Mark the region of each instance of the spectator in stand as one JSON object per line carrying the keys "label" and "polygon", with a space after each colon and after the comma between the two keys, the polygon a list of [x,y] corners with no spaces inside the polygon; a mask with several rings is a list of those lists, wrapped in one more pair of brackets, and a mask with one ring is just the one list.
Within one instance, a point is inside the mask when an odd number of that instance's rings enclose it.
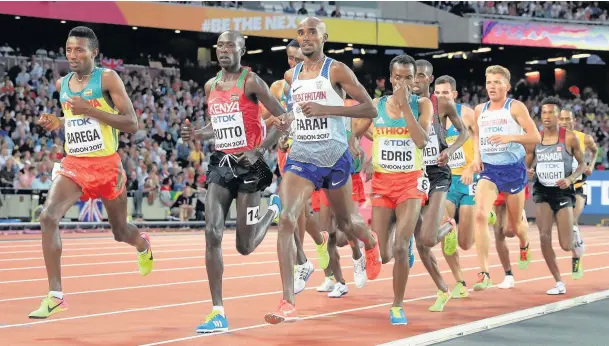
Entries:
{"label": "spectator in stand", "polygon": [[315,11],[316,16],[327,16],[327,13],[324,7],[323,3],[321,3],[319,8]]}
{"label": "spectator in stand", "polygon": [[293,1],[290,1],[287,7],[284,7],[283,10],[285,13],[294,14],[296,13],[296,10],[294,6]]}
{"label": "spectator in stand", "polygon": [[298,10],[298,14],[301,15],[308,15],[308,12],[306,8],[305,7],[305,2],[302,2],[301,8]]}
{"label": "spectator in stand", "polygon": [[338,5],[336,5],[335,10],[331,13],[331,17],[341,18],[340,17],[342,16],[340,10],[340,6]]}

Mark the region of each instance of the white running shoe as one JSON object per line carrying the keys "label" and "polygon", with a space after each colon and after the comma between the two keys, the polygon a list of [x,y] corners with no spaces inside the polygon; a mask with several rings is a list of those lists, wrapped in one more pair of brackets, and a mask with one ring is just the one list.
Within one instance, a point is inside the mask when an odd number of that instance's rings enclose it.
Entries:
{"label": "white running shoe", "polygon": [[314,271],[314,268],[311,262],[307,260],[306,264],[301,265],[297,265],[294,277],[294,294],[298,294],[304,290],[307,282],[311,275]]}
{"label": "white running shoe", "polygon": [[557,282],[555,287],[547,291],[547,294],[550,295],[557,295],[566,294],[567,291],[566,288],[565,284],[562,282]]}
{"label": "white running shoe", "polygon": [[324,281],[321,285],[316,288],[317,292],[331,292],[333,291],[335,286],[334,282],[331,278],[327,277],[325,277]]}
{"label": "white running shoe", "polygon": [[361,258],[357,260],[353,259],[354,273],[354,281],[357,288],[363,288],[365,287],[367,282],[366,265],[366,258],[363,252]]}
{"label": "white running shoe", "polygon": [[334,285],[334,289],[328,295],[328,297],[333,298],[339,298],[347,294],[348,293],[348,289],[346,285],[339,282],[338,282]]}
{"label": "white running shoe", "polygon": [[502,283],[500,283],[497,287],[501,289],[509,289],[514,288],[515,284],[515,281],[513,276],[511,275],[506,275]]}

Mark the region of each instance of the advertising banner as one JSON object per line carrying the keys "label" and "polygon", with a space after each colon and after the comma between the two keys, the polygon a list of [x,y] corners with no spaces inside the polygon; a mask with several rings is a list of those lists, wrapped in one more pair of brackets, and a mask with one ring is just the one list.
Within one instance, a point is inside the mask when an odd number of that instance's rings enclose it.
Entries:
{"label": "advertising banner", "polygon": [[505,22],[486,20],[483,23],[483,28],[482,43],[487,44],[508,45],[538,47],[592,50],[609,51],[609,27],[605,26],[590,26],[570,25],[552,24],[529,22],[517,22],[515,21]]}
{"label": "advertising banner", "polygon": [[[64,20],[120,25],[147,27],[176,30],[219,33],[230,29],[239,31],[246,35],[277,38],[296,38],[297,25],[305,16],[282,13],[249,11],[244,10],[150,2],[115,1],[101,2],[47,2],[31,1],[25,6],[23,2],[0,2],[0,14],[4,14]],[[330,42],[422,48],[438,48],[438,26],[432,25],[378,23],[374,20],[357,20],[330,18],[322,18],[326,24]]]}
{"label": "advertising banner", "polygon": [[584,191],[587,196],[587,202],[582,214],[597,215],[609,215],[609,171],[594,171],[590,177],[589,176],[584,187]]}

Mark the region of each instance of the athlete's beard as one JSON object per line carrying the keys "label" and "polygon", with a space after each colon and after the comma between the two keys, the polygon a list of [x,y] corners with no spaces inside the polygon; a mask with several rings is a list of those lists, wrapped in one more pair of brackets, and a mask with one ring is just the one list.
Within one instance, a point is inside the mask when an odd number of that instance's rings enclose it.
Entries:
{"label": "athlete's beard", "polygon": [[83,77],[91,74],[94,68],[92,61],[91,63],[89,63],[81,65],[81,68],[78,68],[72,71],[78,76],[78,77],[83,78]]}

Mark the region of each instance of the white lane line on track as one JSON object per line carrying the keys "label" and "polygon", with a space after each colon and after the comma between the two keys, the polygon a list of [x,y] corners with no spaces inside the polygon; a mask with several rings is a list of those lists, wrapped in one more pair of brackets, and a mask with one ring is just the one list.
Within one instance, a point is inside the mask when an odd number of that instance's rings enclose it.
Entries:
{"label": "white lane line on track", "polygon": [[[84,291],[72,292],[67,293],[68,296],[96,293],[100,293],[148,288],[165,287],[170,286],[194,284],[208,282],[208,279],[203,279],[201,280],[197,280],[174,282],[154,284],[145,285],[129,286],[113,288]],[[276,276],[280,273],[267,273],[263,274],[257,274],[241,276],[224,277],[223,280],[232,280],[256,278],[272,276]],[[36,299],[36,300],[42,297],[38,295],[36,296],[21,297],[0,299],[0,303],[5,302],[25,300]],[[597,253],[590,253],[585,255],[585,257],[590,257],[608,254],[604,252],[599,252]],[[409,275],[409,278],[424,276],[428,276],[427,272],[417,274]],[[352,269],[354,266],[342,266],[341,269]],[[566,259],[571,257],[565,256],[563,257],[557,257],[557,259]],[[541,262],[544,260],[535,260],[530,263]],[[268,264],[272,263],[276,263],[276,261],[263,262]],[[320,269],[316,269],[315,272],[324,272]],[[491,268],[498,267],[501,265],[492,265]],[[463,271],[474,270],[470,268],[468,269],[463,269]],[[451,271],[443,271],[440,273],[446,273]],[[240,266],[245,264],[236,264]]]}
{"label": "white lane line on track", "polygon": [[[75,316],[62,318],[50,319],[32,322],[17,324],[12,324],[0,325],[0,329],[29,326],[41,324],[56,323],[64,321],[78,320],[83,319],[129,313],[133,312],[148,311],[169,308],[187,306],[212,302],[210,298],[205,300],[161,305],[151,307],[127,309],[107,312]],[[273,291],[271,292],[265,292],[254,294],[250,294],[239,296],[228,297],[223,299],[225,301],[243,299],[279,294],[283,291]],[[368,284],[392,280],[392,276],[387,278],[377,279],[368,282]],[[420,273],[422,274],[413,275],[412,278],[427,277],[428,273]],[[468,271],[477,270],[480,268],[476,267],[462,268],[463,271]],[[550,278],[549,276],[536,279],[522,280],[518,283],[543,279]],[[563,257],[558,257],[557,260],[562,259],[571,259],[570,255]],[[542,259],[540,260],[534,260],[530,263],[541,262],[545,261]],[[312,290],[317,289],[314,287],[309,287],[304,290]],[[443,274],[450,273],[450,270],[440,272]],[[502,265],[493,265],[489,268],[499,267]],[[347,285],[353,285],[355,282],[348,282]],[[588,269],[587,272],[595,271],[595,269]],[[609,267],[602,267],[601,269],[609,268]],[[511,264],[516,265],[517,261]],[[391,303],[387,303],[383,305],[388,305]],[[367,308],[359,308],[363,310]]]}
{"label": "white lane line on track", "polygon": [[[273,326],[265,323],[266,324],[261,324],[237,328],[224,332],[209,334],[201,334],[180,338],[140,345],[141,346],[154,346],[189,340],[196,339],[203,337],[210,337],[242,331],[263,328]],[[341,314],[362,311],[388,306],[392,304],[391,302],[387,303],[383,303],[344,310],[343,310],[309,316],[298,319],[301,321],[326,317],[335,316]],[[431,296],[426,296],[408,299],[403,301],[406,303],[429,299],[433,299],[437,297],[436,295],[429,295]],[[528,283],[552,278],[552,276],[545,276],[543,277],[533,278],[519,281],[518,283]],[[592,272],[609,269],[609,265],[604,267],[594,268],[586,271]],[[560,276],[565,276],[570,275],[570,273],[564,273]],[[471,293],[474,289],[468,289]],[[496,288],[494,285],[491,289]]]}
{"label": "white lane line on track", "polygon": [[[99,276],[118,275],[123,275],[137,273],[137,271],[126,271],[122,272],[68,276],[66,276],[61,279],[82,278],[87,278]],[[65,264],[61,267],[77,267],[89,265],[120,264],[118,263],[133,263],[133,261],[114,261],[112,262],[102,262],[78,264]],[[46,281],[48,278],[36,278],[34,279],[27,279],[4,281],[0,281],[0,284],[17,283],[39,281]],[[154,272],[176,270],[200,269],[206,266],[192,266],[190,267],[183,267],[163,269],[155,269]],[[0,271],[10,271],[32,269],[44,269],[44,266],[40,266],[36,267],[21,267],[0,269]],[[183,259],[194,259],[205,258],[205,256],[197,256],[193,257],[163,258],[157,259],[154,261],[165,261]],[[259,262],[245,262],[238,265],[259,264],[265,264],[270,263],[267,261],[263,261]],[[609,243],[588,243],[586,247],[609,245]],[[437,256],[441,256],[441,249],[435,248],[431,251]],[[478,255],[472,254],[467,255],[461,255],[460,258],[466,258],[475,257]],[[305,249],[305,253],[311,253],[316,250],[310,248]],[[536,252],[540,252],[539,248],[534,248],[530,251]],[[552,241],[555,246],[559,245],[558,240]],[[497,255],[497,252],[490,252],[489,256]],[[534,244],[536,243],[530,240],[530,244]],[[224,257],[235,257],[227,255]],[[224,265],[227,266],[234,266],[232,265]]]}
{"label": "white lane line on track", "polygon": [[[91,265],[121,264],[131,263],[134,261],[132,260],[126,261],[113,261],[89,263],[84,263],[62,264],[62,268],[71,267],[79,267]],[[45,269],[45,266],[31,266],[27,267],[18,267],[0,268],[0,272],[5,271]],[[206,257],[204,256],[194,256],[170,258],[157,258],[154,262],[163,261],[167,261],[189,259],[203,259]],[[441,249],[436,247],[431,251],[437,256],[441,256]],[[592,237],[587,241],[594,240],[604,240],[605,236],[601,236],[597,237]],[[529,240],[529,244],[537,245],[539,241],[535,240]],[[227,254],[223,257],[234,257],[240,254]],[[559,244],[557,239],[553,240],[553,245],[557,245]],[[273,244],[266,244],[263,246],[276,246]],[[314,251],[315,250],[309,249],[304,252]],[[261,253],[255,252],[248,256]],[[539,251],[537,248],[532,251]],[[223,247],[223,251],[228,249]],[[489,253],[493,255],[497,253]],[[129,253],[133,255],[133,252]],[[0,282],[1,285],[4,282]],[[465,257],[470,255],[466,255]]]}

